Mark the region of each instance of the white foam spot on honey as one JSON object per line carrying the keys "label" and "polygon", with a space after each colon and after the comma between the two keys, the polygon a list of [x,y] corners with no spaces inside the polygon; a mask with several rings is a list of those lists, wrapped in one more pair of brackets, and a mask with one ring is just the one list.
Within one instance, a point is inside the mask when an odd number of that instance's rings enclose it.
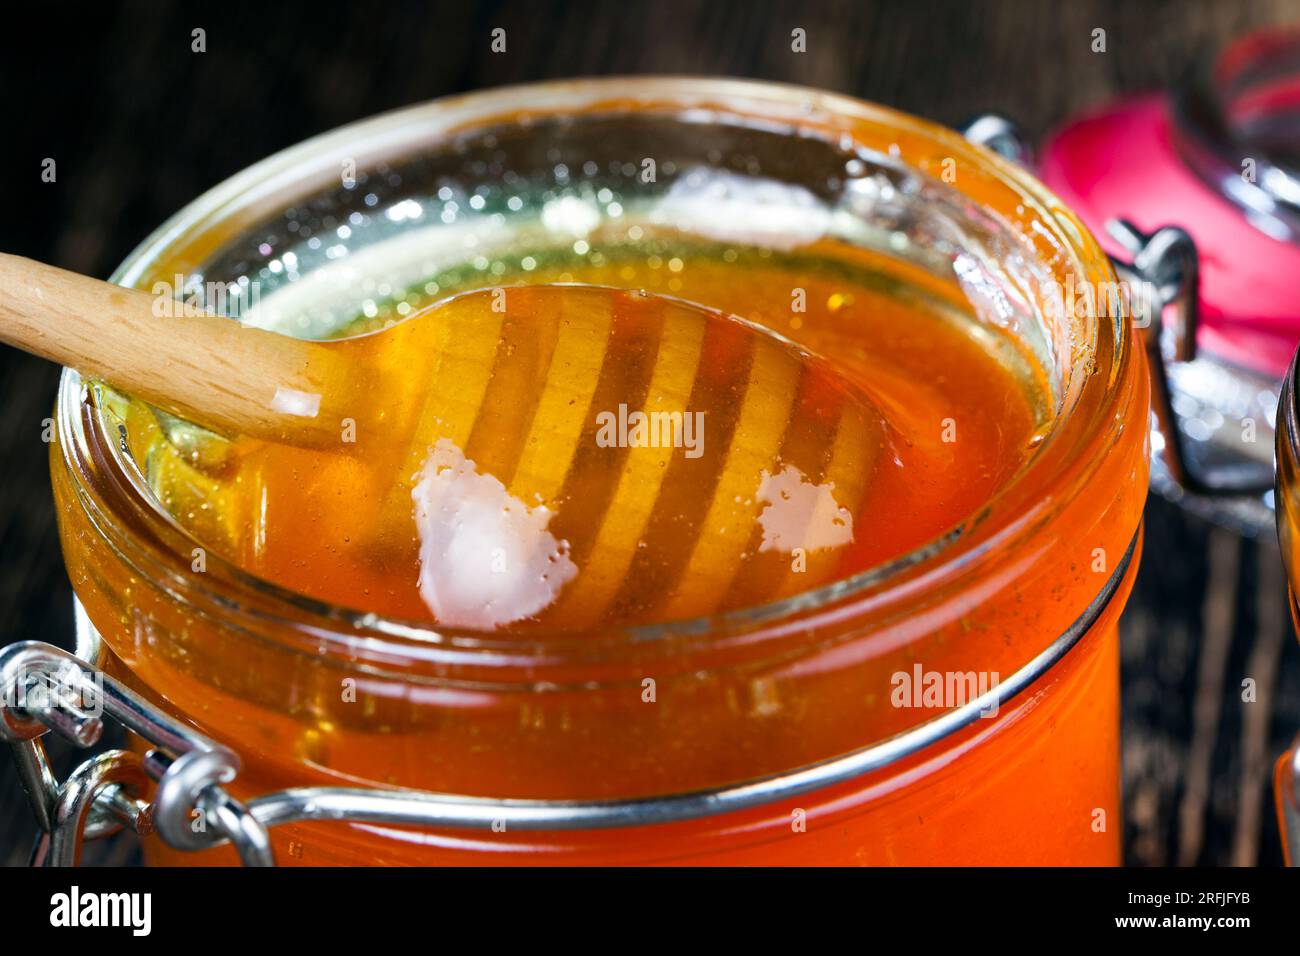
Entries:
{"label": "white foam spot on honey", "polygon": [[488,630],[535,615],[553,603],[564,586],[577,574],[578,569],[569,557],[569,545],[546,530],[553,513],[543,505],[531,507],[511,494],[495,476],[481,473],[454,443],[444,437],[433,446],[412,492],[420,547],[419,593],[440,624]]}
{"label": "white foam spot on honey", "polygon": [[774,476],[763,470],[757,494],[759,500],[765,503],[757,518],[764,533],[759,551],[775,550],[789,554],[797,548],[809,551],[840,547],[853,541],[853,519],[849,510],[839,505],[833,496],[834,483],[818,484],[809,481],[797,466],[787,465]]}

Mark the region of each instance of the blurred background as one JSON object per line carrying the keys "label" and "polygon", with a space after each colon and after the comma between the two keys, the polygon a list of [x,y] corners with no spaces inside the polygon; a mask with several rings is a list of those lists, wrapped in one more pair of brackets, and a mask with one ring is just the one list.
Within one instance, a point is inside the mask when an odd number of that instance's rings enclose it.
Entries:
{"label": "blurred background", "polygon": [[[0,218],[0,249],[104,278],[161,221],[210,187],[269,153],[363,116],[446,94],[523,81],[588,74],[671,73],[738,75],[810,85],[858,96],[954,125],[989,109],[1015,118],[1034,140],[1076,112],[1124,93],[1169,86],[1194,61],[1250,27],[1300,20],[1300,0],[920,0],[778,3],[755,0],[611,0],[605,4],[532,0],[514,2],[246,3],[165,5],[144,0],[86,5],[46,1],[0,37],[0,163],[6,208]],[[1275,865],[1282,862],[1271,787],[1273,761],[1300,729],[1300,652],[1288,618],[1283,573],[1273,537],[1246,542],[1155,500],[1148,506],[1145,560],[1123,626],[1125,855],[1131,865]],[[57,542],[41,422],[51,414],[58,370],[11,349],[0,352],[0,643],[33,638],[67,644],[71,634],[71,597]],[[22,862],[30,849],[33,824],[7,758],[0,758],[0,862]],[[135,848],[124,838],[89,846],[86,862],[131,863]],[[807,53],[791,54],[789,33],[798,26],[807,32]],[[507,30],[507,53],[490,53],[490,32]],[[57,160],[57,182],[40,181],[45,158]],[[1091,33],[1106,29],[1107,52],[1091,52]],[[1242,703],[1241,683],[1256,681],[1257,703]],[[190,50],[195,28],[205,30],[206,53]]]}

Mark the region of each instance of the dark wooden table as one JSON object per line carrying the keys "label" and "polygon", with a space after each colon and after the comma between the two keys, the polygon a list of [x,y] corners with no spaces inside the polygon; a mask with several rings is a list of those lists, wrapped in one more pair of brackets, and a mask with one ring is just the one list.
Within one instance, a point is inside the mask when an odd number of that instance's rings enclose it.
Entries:
{"label": "dark wooden table", "polygon": [[[1075,111],[1125,91],[1168,86],[1193,57],[1248,27],[1300,17],[1300,0],[1163,0],[844,3],[694,2],[409,2],[382,4],[223,3],[209,8],[151,3],[68,5],[47,1],[33,8],[34,21],[0,35],[0,162],[5,186],[0,248],[104,277],[155,225],[204,190],[265,155],[313,134],[382,110],[454,92],[527,80],[583,74],[638,73],[730,74],[788,81],[846,92],[954,124],[987,108],[1011,114],[1035,137]],[[1270,786],[1272,761],[1300,728],[1300,650],[1291,632],[1277,547],[1270,537],[1251,543],[1188,518],[1164,502],[1151,502],[1147,519],[1147,556],[1123,629],[1126,855],[1131,864],[1277,864],[1280,858]],[[0,642],[31,638],[66,640],[71,628],[70,589],[60,563],[41,431],[53,400],[57,370],[0,347]],[[30,823],[7,760],[0,759],[0,859],[21,860],[29,849]],[[93,846],[96,862],[130,861],[129,839]],[[796,26],[807,31],[807,53],[792,54],[789,37]],[[507,29],[507,53],[489,53],[490,31]],[[40,181],[45,158],[57,160],[57,182]],[[1106,53],[1090,49],[1095,28],[1107,30]],[[1242,702],[1244,679],[1256,681],[1257,702]],[[206,53],[191,51],[195,28],[205,30]]]}

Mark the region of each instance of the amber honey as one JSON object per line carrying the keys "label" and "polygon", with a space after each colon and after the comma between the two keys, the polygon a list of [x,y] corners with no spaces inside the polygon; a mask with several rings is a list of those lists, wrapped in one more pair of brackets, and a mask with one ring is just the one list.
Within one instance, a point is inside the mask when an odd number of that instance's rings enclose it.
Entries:
{"label": "amber honey", "polygon": [[[255,573],[313,597],[385,616],[488,629],[534,623],[564,628],[652,623],[762,604],[859,572],[916,548],[956,526],[1026,461],[1045,400],[1006,363],[1014,348],[990,352],[961,322],[908,308],[869,286],[756,259],[742,266],[683,249],[670,268],[573,266],[529,279],[650,285],[676,299],[593,286],[507,286],[454,297],[418,317],[342,342],[352,367],[399,386],[357,391],[355,418],[341,422],[338,449],[313,450],[240,439],[223,446],[215,465],[164,442],[141,450],[163,502],[203,540]],[[833,362],[774,336],[776,328],[829,344],[850,329],[854,350]],[[152,412],[137,406],[132,436],[148,441]],[[776,308],[801,296],[805,307],[782,316]],[[690,307],[687,298],[750,320]]]}
{"label": "amber honey", "polygon": [[[384,462],[360,403],[348,448],[312,452],[205,434],[101,389],[64,388],[52,465],[67,567],[112,674],[242,754],[238,797],[299,785],[401,787],[494,799],[619,800],[687,793],[777,777],[865,747],[912,736],[945,710],[899,704],[891,693],[900,673],[969,674],[1006,681],[1067,637],[1069,651],[991,714],[851,780],[716,817],[603,831],[477,831],[339,822],[278,826],[272,834],[281,863],[860,863],[1117,863],[1120,856],[1117,617],[1131,583],[1147,468],[1144,361],[1128,330],[1088,312],[1038,334],[1026,262],[1064,285],[1101,287],[1114,274],[1087,232],[1036,185],[936,127],[847,100],[747,84],[641,79],[590,84],[598,125],[584,142],[580,111],[551,129],[536,116],[520,120],[518,92],[472,98],[491,133],[435,155],[427,175],[438,182],[500,162],[544,164],[550,193],[610,168],[627,183],[653,149],[665,179],[692,162],[797,179],[825,166],[863,176],[859,147],[934,176],[948,158],[959,172],[949,220],[928,222],[929,194],[893,179],[863,182],[837,214],[851,225],[885,204],[882,249],[826,237],[750,242],[687,235],[624,207],[576,241],[528,243],[529,224],[505,253],[472,251],[343,301],[329,334],[369,333],[429,306],[506,293],[498,327],[455,336],[465,375],[436,379],[463,400],[432,442]],[[459,616],[466,603],[425,594],[429,567],[453,570],[418,524],[489,487],[493,504],[548,535],[542,555],[571,561],[553,598],[483,624]],[[203,262],[239,269],[270,228],[258,225],[244,246],[207,220],[142,258],[128,278],[140,286]],[[587,333],[564,338],[532,296],[555,282],[626,290]],[[599,441],[603,422],[625,439],[631,411],[656,409],[703,413],[703,450]],[[975,293],[953,281],[953,247],[991,228],[1012,238],[981,248],[993,266]],[[565,368],[582,413],[560,404],[544,443],[530,444],[552,368]],[[403,324],[372,339],[372,366],[417,365],[439,350],[398,350]],[[356,146],[342,134],[295,157],[327,179]],[[760,136],[700,121],[701,96],[753,117]],[[151,862],[231,862],[229,849],[185,855],[153,840]],[[784,495],[805,503],[789,525],[764,523]],[[422,208],[425,222],[470,199],[447,188],[449,198]],[[493,547],[463,553],[489,579]],[[402,135],[428,136],[427,114]],[[683,101],[695,109],[691,122],[674,125]],[[625,148],[585,173],[588,157]],[[507,576],[522,552],[499,554]],[[899,212],[899,194],[922,208]],[[688,359],[661,363],[664,348]]]}

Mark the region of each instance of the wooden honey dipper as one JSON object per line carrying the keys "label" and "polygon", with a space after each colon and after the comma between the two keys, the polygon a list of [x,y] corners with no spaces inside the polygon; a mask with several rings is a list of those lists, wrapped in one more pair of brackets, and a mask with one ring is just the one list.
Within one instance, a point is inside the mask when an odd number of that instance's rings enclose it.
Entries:
{"label": "wooden honey dipper", "polygon": [[[464,534],[467,486],[437,484],[465,470],[492,477],[522,509],[542,507],[575,570],[545,613],[567,625],[590,625],[610,618],[679,618],[799,590],[831,572],[852,528],[880,444],[880,418],[862,394],[839,380],[824,363],[738,320],[661,297],[596,287],[536,286],[470,292],[413,315],[387,330],[332,342],[301,341],[24,259],[0,255],[0,340],[75,369],[159,408],[225,435],[277,445],[265,451],[289,465],[266,469],[263,492],[313,516],[311,530],[291,537],[305,548],[310,534],[327,541],[420,543],[412,526],[412,487],[417,489],[417,521],[423,506],[440,535]],[[365,461],[343,508],[298,487],[330,457]],[[432,608],[444,623],[475,625],[452,601]],[[788,554],[807,549],[806,568],[792,568]],[[421,473],[436,446],[443,457],[434,472]],[[419,506],[419,488],[443,495]],[[635,577],[650,597],[638,597],[627,585]]]}
{"label": "wooden honey dipper", "polygon": [[88,378],[104,381],[162,409],[225,434],[241,434],[311,446],[337,446],[343,406],[356,401],[337,385],[350,379],[345,360],[327,346],[245,326],[170,299],[119,286],[23,258],[0,253],[0,341],[81,372]]}

